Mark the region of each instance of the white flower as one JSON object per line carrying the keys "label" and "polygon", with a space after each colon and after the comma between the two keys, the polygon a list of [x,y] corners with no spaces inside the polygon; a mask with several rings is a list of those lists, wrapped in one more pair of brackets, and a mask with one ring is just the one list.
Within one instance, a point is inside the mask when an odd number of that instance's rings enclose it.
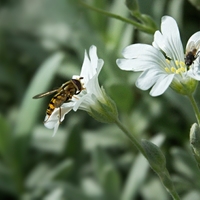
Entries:
{"label": "white flower", "polygon": [[[91,46],[89,50],[89,58],[86,52],[85,51],[85,55],[80,75],[78,76],[74,75],[71,79],[79,79],[81,82],[84,89],[82,90],[80,94],[74,95],[71,100],[71,101],[64,103],[60,108],[56,108],[50,116],[46,116],[44,124],[47,128],[51,129],[54,128],[54,132],[53,136],[54,136],[59,126],[60,122],[62,122],[63,121],[66,114],[73,109],[75,112],[79,109],[83,110],[87,112],[92,116],[98,119],[99,115],[102,117],[104,117],[102,113],[101,113],[104,108],[104,106],[107,106],[110,108],[108,104],[110,103],[110,99],[106,96],[104,91],[99,85],[98,80],[98,76],[101,70],[104,63],[104,61],[103,60],[98,58],[97,55],[97,50],[95,46]],[[79,78],[82,77],[82,79]],[[103,104],[103,109],[102,107]]]}
{"label": "white flower", "polygon": [[200,65],[198,55],[200,40],[200,31],[191,36],[186,46],[186,52],[192,51],[188,49],[191,48],[191,42],[197,51],[193,61],[189,67],[185,63],[185,57],[182,44],[180,37],[179,30],[176,22],[173,18],[165,15],[162,19],[161,27],[161,31],[156,31],[154,35],[154,40],[152,45],[142,44],[134,44],[127,47],[123,51],[123,55],[126,59],[117,59],[117,65],[124,70],[143,71],[139,77],[136,82],[137,87],[143,90],[147,90],[151,88],[150,95],[157,96],[163,94],[169,86],[173,89],[179,93],[186,95],[190,94],[195,91],[196,85],[196,80],[200,80],[200,74],[199,69]]}

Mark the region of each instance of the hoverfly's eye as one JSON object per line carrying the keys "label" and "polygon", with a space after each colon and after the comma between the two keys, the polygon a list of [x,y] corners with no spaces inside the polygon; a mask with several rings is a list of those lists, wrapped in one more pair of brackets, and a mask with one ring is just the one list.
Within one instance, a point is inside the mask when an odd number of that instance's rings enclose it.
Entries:
{"label": "hoverfly's eye", "polygon": [[[73,82],[77,87],[80,92],[82,89],[83,88],[81,83],[80,80],[74,79],[72,79]],[[83,77],[81,77],[78,79],[83,79]]]}

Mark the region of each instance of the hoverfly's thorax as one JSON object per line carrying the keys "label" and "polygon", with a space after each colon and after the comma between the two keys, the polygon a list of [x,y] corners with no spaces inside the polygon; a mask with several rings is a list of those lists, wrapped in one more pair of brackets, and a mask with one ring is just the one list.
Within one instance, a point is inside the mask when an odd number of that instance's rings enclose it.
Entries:
{"label": "hoverfly's thorax", "polygon": [[196,41],[191,41],[187,44],[186,48],[185,59],[185,65],[187,66],[188,70],[189,68],[194,62],[196,60],[200,53],[200,40]]}
{"label": "hoverfly's thorax", "polygon": [[185,63],[187,67],[188,67],[193,64],[194,61],[197,57],[196,52],[198,51],[195,49],[193,49],[193,51],[188,52],[185,57]]}

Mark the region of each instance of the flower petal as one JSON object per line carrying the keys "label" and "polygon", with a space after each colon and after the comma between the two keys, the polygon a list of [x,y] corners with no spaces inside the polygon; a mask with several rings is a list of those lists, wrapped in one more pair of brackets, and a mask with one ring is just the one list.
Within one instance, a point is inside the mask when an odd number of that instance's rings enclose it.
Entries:
{"label": "flower petal", "polygon": [[139,44],[134,44],[130,45],[123,49],[125,50],[122,51],[122,56],[123,54],[124,58],[137,58],[142,56],[142,58],[144,54],[148,55],[149,52],[150,54],[153,48],[151,45],[143,44],[137,43]]}
{"label": "flower petal", "polygon": [[150,95],[153,96],[158,96],[164,93],[166,90],[170,85],[174,77],[174,74],[170,74],[170,75],[165,74],[165,75],[159,77],[159,78],[155,84],[152,88],[150,92]]}
{"label": "flower petal", "polygon": [[187,73],[188,76],[196,80],[200,81],[200,61],[196,59],[193,65]]}
{"label": "flower petal", "polygon": [[[198,50],[200,47],[200,31],[199,31],[195,33],[189,38],[189,39],[186,46],[186,52],[193,50],[192,48],[196,48]],[[194,44],[194,46],[190,46],[193,45]]]}
{"label": "flower petal", "polygon": [[158,57],[157,60],[150,57],[145,60],[135,59],[128,60],[122,59],[118,60],[118,63],[117,63],[119,67],[120,68],[124,70],[132,70],[137,72],[140,71],[144,71],[153,68],[159,69],[160,71],[164,71],[164,68],[167,67],[168,67],[168,63],[163,59]]}
{"label": "flower petal", "polygon": [[[187,43],[190,43],[190,41],[194,41],[195,43],[200,40],[200,31],[199,31],[195,33],[189,38],[189,39]],[[187,48],[187,45],[186,46]]]}
{"label": "flower petal", "polygon": [[64,104],[59,108],[55,108],[53,112],[50,116],[48,115],[46,115],[44,122],[45,127],[50,128],[48,129],[53,129],[54,127],[54,132],[53,136],[54,136],[59,126],[60,122],[62,122],[64,119],[65,115],[69,112],[70,112],[73,107],[75,103],[73,102],[69,102]]}
{"label": "flower petal", "polygon": [[[94,45],[90,47],[89,52],[89,57],[88,56],[86,50],[85,53],[84,59],[81,71],[80,76],[84,78],[84,83],[87,84],[87,83],[94,75],[99,73],[104,63],[105,62],[101,59],[98,59],[97,54],[97,50],[96,45],[95,47]],[[90,57],[90,60],[89,58]]]}
{"label": "flower petal", "polygon": [[164,52],[165,52],[168,57],[174,60],[183,60],[184,58],[183,48],[178,27],[176,22],[173,18],[168,16],[164,16],[163,18],[162,16],[161,29],[161,33],[160,31],[156,31],[154,35],[154,39],[153,46],[158,47]]}
{"label": "flower petal", "polygon": [[135,66],[135,61],[138,61],[135,59],[118,59],[117,58],[116,63],[120,69],[130,71],[134,70],[133,69],[134,64]]}
{"label": "flower petal", "polygon": [[79,99],[76,103],[73,109],[75,111],[77,111],[78,109],[85,110],[83,111],[89,112],[90,108],[90,105],[91,107],[94,103],[92,100],[92,94],[90,93],[88,94],[86,94]]}
{"label": "flower petal", "polygon": [[159,77],[161,73],[161,71],[155,70],[153,67],[152,69],[146,70],[142,73],[141,74],[137,80],[136,82],[136,86],[141,89],[143,90],[147,90],[153,86]]}
{"label": "flower petal", "polygon": [[[159,50],[154,47],[149,45],[138,44],[134,44],[125,48],[123,52],[127,59],[119,59],[117,60],[117,64],[119,67],[120,68],[124,70],[143,71],[145,70],[153,67],[162,69],[163,71],[165,67],[168,67],[166,60],[164,56]],[[141,51],[136,51],[139,49],[141,49]]]}
{"label": "flower petal", "polygon": [[141,89],[143,90],[147,90],[152,87],[150,94],[153,96],[157,96],[162,94],[168,88],[172,81],[174,76],[174,74],[169,74],[171,75],[161,72],[163,71],[153,69],[149,69],[149,70],[144,71],[139,77],[136,82],[136,86]]}

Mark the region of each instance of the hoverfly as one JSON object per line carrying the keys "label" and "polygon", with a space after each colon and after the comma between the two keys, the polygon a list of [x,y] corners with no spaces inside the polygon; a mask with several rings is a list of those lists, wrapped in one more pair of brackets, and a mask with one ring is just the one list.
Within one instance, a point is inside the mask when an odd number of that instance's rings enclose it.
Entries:
{"label": "hoverfly", "polygon": [[61,105],[65,102],[67,102],[71,100],[73,96],[78,94],[84,89],[80,80],[84,78],[82,77],[78,78],[80,79],[72,79],[64,83],[61,87],[54,90],[42,93],[39,94],[33,97],[33,99],[43,98],[43,97],[56,93],[53,97],[49,103],[48,107],[46,111],[47,116],[48,116],[45,122],[47,121],[55,109],[55,108],[59,108],[59,119],[60,121],[61,113]]}
{"label": "hoverfly", "polygon": [[189,67],[189,66],[193,64],[194,60],[196,60],[196,59],[199,55],[200,51],[197,50],[200,48],[200,39],[195,45],[194,41],[192,41],[188,44],[185,58],[185,63],[188,69]]}

